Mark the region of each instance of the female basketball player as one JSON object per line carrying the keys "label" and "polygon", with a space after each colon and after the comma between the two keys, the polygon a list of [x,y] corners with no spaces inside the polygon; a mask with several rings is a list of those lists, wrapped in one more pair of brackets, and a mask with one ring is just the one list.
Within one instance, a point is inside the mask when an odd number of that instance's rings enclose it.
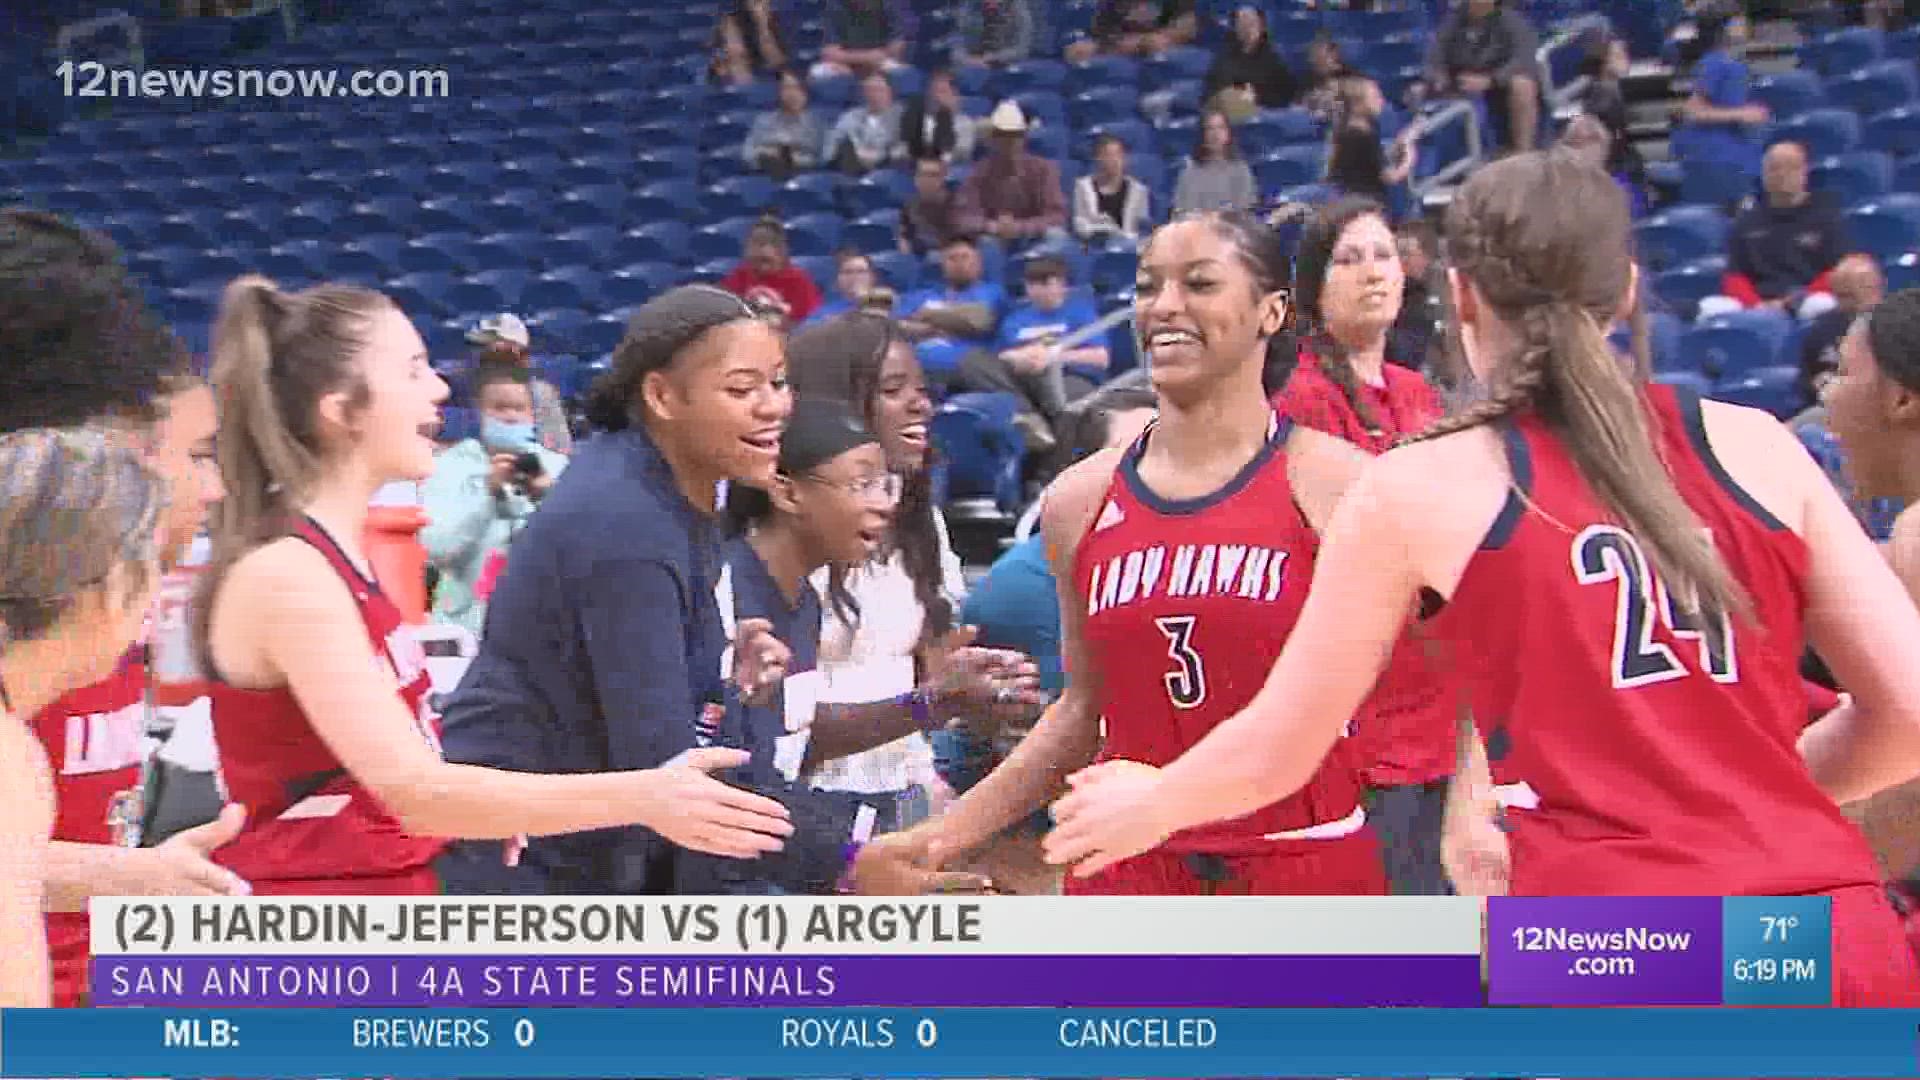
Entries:
{"label": "female basketball player", "polygon": [[[54,770],[57,819],[47,861],[47,928],[56,1007],[83,1005],[88,984],[90,931],[85,902],[93,896],[156,895],[242,895],[248,888],[238,877],[209,860],[206,854],[237,835],[245,818],[239,807],[229,807],[218,819],[183,831],[152,847],[140,846],[149,722],[150,645],[142,643],[129,652],[106,679],[74,689],[32,716],[31,723]],[[166,378],[157,421],[150,427],[142,420],[135,438],[149,444],[148,462],[168,487],[160,554],[162,569],[172,569],[205,523],[207,509],[224,495],[212,451],[216,424],[213,391],[203,380],[179,373]]]}
{"label": "female basketball player", "polygon": [[0,1003],[7,1007],[44,1007],[50,1004],[48,954],[41,913],[46,853],[54,822],[53,780],[47,756],[25,721],[70,689],[106,678],[138,635],[159,578],[157,559],[158,522],[165,497],[162,482],[146,469],[139,454],[106,432],[29,430],[0,436],[0,802],[0,845],[7,862],[0,874]]}
{"label": "female basketball player", "polygon": [[[739,751],[700,751],[684,766],[545,776],[448,763],[439,754],[438,721],[426,700],[429,681],[418,645],[402,630],[399,612],[374,584],[358,542],[370,500],[383,484],[429,475],[445,386],[427,364],[425,349],[406,317],[380,293],[328,284],[291,295],[256,277],[230,284],[215,331],[215,381],[225,398],[219,456],[227,491],[196,617],[196,637],[208,672],[222,775],[232,800],[248,808],[248,827],[218,858],[265,893],[425,893],[441,888],[432,864],[448,839],[536,836],[640,824],[695,850],[745,857],[777,848],[789,828],[780,805],[724,786],[702,770],[740,764]],[[731,459],[772,464],[772,447],[749,446],[740,416],[711,437],[735,436]],[[778,345],[771,342],[754,354],[757,371],[779,365]]]}
{"label": "female basketball player", "polygon": [[[1841,344],[1839,371],[1823,392],[1830,426],[1843,446],[1851,479],[1863,499],[1898,499],[1908,506],[1895,521],[1885,552],[1910,594],[1920,601],[1920,508],[1920,415],[1920,290],[1910,289],[1893,294],[1857,322]],[[1906,881],[1908,890],[1920,899],[1920,784],[1911,783],[1885,792],[1858,809],[1861,824],[1892,879]]]}
{"label": "female basketball player", "polygon": [[[1428,627],[1453,653],[1476,658],[1473,709],[1491,779],[1516,792],[1506,835],[1484,813],[1475,823],[1493,881],[1521,894],[1758,895],[1823,893],[1833,898],[1835,1005],[1920,1004],[1920,980],[1864,840],[1835,806],[1920,774],[1920,616],[1823,475],[1782,426],[1763,413],[1635,385],[1602,333],[1632,283],[1625,199],[1604,172],[1560,153],[1530,153],[1483,167],[1457,194],[1449,211],[1454,304],[1468,362],[1491,386],[1486,400],[1435,429],[1438,437],[1384,454],[1341,503],[1301,625],[1252,703],[1169,766],[1113,761],[1077,776],[1047,843],[1050,859],[1091,876],[1195,824],[1230,818],[1296,790],[1319,772],[1344,720],[1366,695],[1416,602],[1444,606]],[[1808,728],[1798,666],[1804,632],[1855,695],[1852,704]]]}
{"label": "female basketball player", "polygon": [[[1277,417],[1268,399],[1294,359],[1285,253],[1273,231],[1240,214],[1210,214],[1178,220],[1156,232],[1142,251],[1134,317],[1160,405],[1159,419],[1130,449],[1098,453],[1063,472],[1050,489],[1041,520],[1059,584],[1067,689],[1017,749],[945,814],[900,839],[868,846],[858,857],[855,885],[872,892],[910,891],[941,883],[927,872],[1043,806],[1065,774],[1095,757],[1104,716],[1107,756],[1167,762],[1246,703],[1290,632],[1314,569],[1317,533],[1365,455],[1331,437]],[[1342,749],[1326,761],[1303,791],[1248,807],[1235,820],[1162,838],[1132,859],[1067,883],[1069,892],[1140,894],[1377,894],[1386,890],[1377,842],[1366,825],[1357,766]]]}
{"label": "female basketball player", "polygon": [[[1382,205],[1368,198],[1346,197],[1319,209],[1307,222],[1295,260],[1295,301],[1308,327],[1297,368],[1276,403],[1286,417],[1377,454],[1437,421],[1444,411],[1438,394],[1419,373],[1389,361],[1388,342],[1403,301],[1405,279],[1398,244]],[[1449,889],[1438,852],[1447,781],[1454,768],[1454,695],[1444,693],[1432,642],[1410,636],[1401,642],[1382,680],[1355,719],[1374,826],[1380,833],[1390,881],[1397,893],[1442,894]]]}

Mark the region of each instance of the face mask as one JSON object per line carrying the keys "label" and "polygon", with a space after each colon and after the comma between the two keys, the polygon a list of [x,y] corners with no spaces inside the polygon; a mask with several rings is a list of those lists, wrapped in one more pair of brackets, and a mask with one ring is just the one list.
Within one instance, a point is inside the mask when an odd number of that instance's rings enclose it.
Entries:
{"label": "face mask", "polygon": [[535,443],[535,426],[533,422],[507,423],[491,417],[482,417],[480,434],[481,442],[491,448],[506,450],[529,450]]}

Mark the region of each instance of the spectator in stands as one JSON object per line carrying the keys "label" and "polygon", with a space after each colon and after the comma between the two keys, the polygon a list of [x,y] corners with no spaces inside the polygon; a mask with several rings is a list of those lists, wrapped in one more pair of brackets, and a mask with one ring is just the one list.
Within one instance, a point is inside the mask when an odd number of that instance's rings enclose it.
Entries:
{"label": "spectator in stands", "polygon": [[900,124],[900,139],[904,155],[914,161],[935,157],[950,163],[965,163],[973,160],[980,119],[967,116],[950,71],[939,69],[929,74],[924,93],[909,103],[902,112]]}
{"label": "spectator in stands", "polygon": [[[835,294],[820,304],[806,321],[808,325],[819,323],[855,310],[869,309],[875,290],[875,277],[871,261],[866,255],[852,249],[843,249],[835,255],[836,272]],[[883,313],[889,313],[894,301],[890,299],[880,308]]]}
{"label": "spectator in stands", "polygon": [[1099,0],[1092,17],[1089,37],[1068,45],[1065,56],[1069,62],[1083,63],[1097,54],[1142,57],[1154,56],[1193,42],[1198,35],[1199,23],[1193,0]]}
{"label": "spectator in stands", "polygon": [[785,44],[769,0],[733,0],[718,16],[711,46],[713,54],[709,69],[710,81],[724,85],[748,85],[758,78],[781,71],[788,65],[791,54]]}
{"label": "spectator in stands", "polygon": [[1036,27],[1030,0],[973,0],[958,5],[959,44],[955,52],[955,61],[974,66],[1002,66],[1026,60],[1033,51]]}
{"label": "spectator in stands", "polygon": [[1298,92],[1296,78],[1270,40],[1264,8],[1253,4],[1242,4],[1233,13],[1232,34],[1220,47],[1205,77],[1204,100],[1209,107],[1220,109],[1235,121],[1248,119],[1261,109],[1276,109],[1291,106]]}
{"label": "spectator in stands", "polygon": [[1173,212],[1177,214],[1199,211],[1247,211],[1254,206],[1258,198],[1258,188],[1251,170],[1236,146],[1230,121],[1224,112],[1210,108],[1203,113],[1196,146],[1179,174],[1173,197]]}
{"label": "spectator in stands", "polygon": [[784,227],[771,217],[758,221],[747,234],[743,261],[720,282],[721,287],[750,302],[765,305],[777,311],[789,326],[803,322],[820,303],[819,290],[808,274],[792,263]]}
{"label": "spectator in stands", "polygon": [[419,534],[438,579],[433,606],[434,619],[461,626],[477,636],[482,632],[487,598],[504,565],[509,546],[569,460],[540,446],[536,441],[530,378],[522,367],[492,362],[480,368],[472,380],[473,404],[481,416],[479,435],[465,439],[437,455],[433,474],[422,487],[423,505],[430,522]]}
{"label": "spectator in stands", "polygon": [[1836,307],[1811,319],[1801,340],[1801,363],[1806,389],[1810,394],[1818,391],[1820,383],[1838,368],[1838,347],[1857,317],[1878,305],[1885,296],[1885,281],[1877,260],[1869,254],[1855,253],[1843,257],[1835,266],[1827,279]]}
{"label": "spectator in stands", "polygon": [[1764,104],[1749,100],[1750,84],[1748,69],[1732,52],[1746,39],[1746,19],[1736,11],[1716,10],[1700,17],[1696,42],[1703,52],[1692,73],[1692,92],[1681,108],[1682,123],[1673,132],[1669,142],[1674,156],[1684,164],[1695,161],[1733,169],[1750,180],[1761,173],[1761,147],[1755,128],[1770,121],[1771,113]]}
{"label": "spectator in stands", "polygon": [[1322,120],[1329,120],[1337,110],[1339,102],[1339,89],[1344,80],[1360,74],[1346,62],[1339,42],[1323,31],[1310,42],[1307,53],[1307,76],[1300,95],[1301,103]]}
{"label": "spectator in stands", "polygon": [[1099,315],[1089,300],[1071,294],[1066,263],[1056,256],[1044,255],[1028,259],[1025,268],[1026,299],[1002,319],[994,348],[971,351],[960,360],[959,384],[967,390],[1011,393],[1022,401],[1016,420],[1032,453],[1048,453],[1057,443],[1058,425],[1070,404],[1092,392],[1098,383],[1085,372],[1105,370],[1109,358],[1104,336],[1062,350],[1064,339],[1098,321]]}
{"label": "spectator in stands", "polygon": [[904,65],[917,28],[911,8],[904,0],[828,0],[825,13],[825,42],[811,75],[816,78],[852,75],[864,76],[892,70]]}
{"label": "spectator in stands", "polygon": [[[852,313],[795,336],[788,346],[791,381],[798,399],[829,398],[852,404],[879,439],[890,470],[903,479],[890,535],[873,561],[847,570],[842,580],[849,605],[829,605],[821,634],[819,662],[828,682],[821,700],[856,703],[911,692],[923,683],[915,671],[938,677],[971,635],[955,628],[953,615],[966,588],[959,559],[954,555],[943,518],[933,500],[928,422],[932,414],[926,379],[911,350],[885,318]],[[856,754],[817,736],[809,742],[806,772],[817,788],[887,796],[891,812],[882,812],[875,826],[878,833],[902,828],[926,816],[943,794],[926,736],[917,732],[883,746]],[[924,714],[933,723],[942,723],[952,714]],[[824,592],[830,583],[822,575],[813,584]]]}
{"label": "spectator in stands", "polygon": [[1535,145],[1541,113],[1541,89],[1536,57],[1539,41],[1534,28],[1516,6],[1503,0],[1459,0],[1435,34],[1427,64],[1428,90],[1435,95],[1464,97],[1478,101],[1497,125],[1504,124],[1508,144],[1518,151],[1530,151]]}
{"label": "spectator in stands", "polygon": [[1400,312],[1389,334],[1386,352],[1387,360],[1427,374],[1432,382],[1439,359],[1434,354],[1444,331],[1444,306],[1440,298],[1444,284],[1435,257],[1437,242],[1433,227],[1423,219],[1401,224],[1396,231],[1396,241],[1404,274],[1404,292]]}
{"label": "spectator in stands", "polygon": [[944,384],[954,379],[962,357],[971,350],[991,346],[1007,301],[999,285],[983,279],[982,259],[975,241],[963,235],[950,239],[942,250],[942,285],[919,290],[901,300],[899,332],[914,345],[919,364],[931,380]]}
{"label": "spectator in stands", "polygon": [[[474,360],[479,367],[494,362],[510,363],[531,372],[530,332],[522,319],[510,313],[502,313],[483,320],[468,332],[468,341],[480,348]],[[565,454],[572,451],[572,433],[563,402],[557,389],[545,380],[534,375],[529,381],[533,396],[534,419],[541,445],[554,452]]]}
{"label": "spectator in stands", "polygon": [[820,166],[824,139],[819,120],[808,107],[808,93],[805,81],[795,72],[787,69],[778,75],[778,108],[757,115],[742,148],[747,165],[781,179]]}
{"label": "spectator in stands", "polygon": [[[1061,658],[1058,594],[1041,533],[1037,529],[1003,553],[968,596],[960,612],[963,624],[978,627],[980,644],[1017,651],[1031,657],[1040,670],[1041,689],[1051,698],[1063,690],[1065,677]],[[1072,432],[1063,437],[1061,469],[1105,448],[1122,448],[1133,444],[1157,412],[1156,394],[1148,386],[1104,386],[1076,407]],[[933,735],[936,768],[954,791],[965,792],[995,764],[992,740],[967,729],[949,729]]]}
{"label": "spectator in stands", "polygon": [[[1826,193],[1810,191],[1807,153],[1799,143],[1781,141],[1766,152],[1762,177],[1764,196],[1751,202],[1735,217],[1730,231],[1727,269],[1722,282],[1722,294],[1739,307],[1769,307],[1808,319],[1826,310],[1834,303],[1828,289],[1828,273],[1848,250],[1845,224],[1838,207]],[[1726,309],[1711,298],[1701,306],[1703,315]]]}
{"label": "spectator in stands", "polygon": [[948,183],[948,166],[941,158],[917,159],[914,166],[914,193],[902,209],[900,246],[903,251],[921,255],[943,248],[958,232],[955,226],[955,197]]}
{"label": "spectator in stands", "polygon": [[1111,134],[1103,134],[1095,140],[1093,152],[1094,171],[1075,180],[1072,203],[1073,230],[1080,239],[1089,243],[1110,243],[1117,240],[1136,244],[1149,225],[1150,205],[1146,184],[1127,174],[1127,151],[1123,140]]}
{"label": "spectator in stands", "polygon": [[1603,121],[1590,113],[1581,113],[1573,118],[1556,143],[1558,147],[1579,156],[1611,174],[1629,200],[1631,215],[1636,219],[1647,211],[1647,199],[1644,190],[1626,173],[1615,171],[1610,167],[1610,159],[1614,157],[1615,138]]}
{"label": "spectator in stands", "polygon": [[1055,232],[1064,235],[1067,214],[1064,195],[1057,166],[1051,161],[1032,154],[1027,149],[1028,122],[1018,103],[1010,98],[997,105],[989,120],[991,139],[989,155],[974,167],[956,195],[952,223],[957,230],[968,235],[990,235],[1005,244],[1036,240]]}
{"label": "spectator in stands", "polygon": [[895,100],[891,85],[884,75],[875,74],[864,77],[861,84],[862,103],[843,112],[827,138],[826,159],[836,167],[852,175],[859,175],[883,167],[904,157],[905,150],[901,140],[902,109]]}
{"label": "spectator in stands", "polygon": [[1339,106],[1329,130],[1325,183],[1344,193],[1364,196],[1387,205],[1390,190],[1406,182],[1417,165],[1417,125],[1408,125],[1389,136],[1387,124],[1398,124],[1397,118],[1387,118],[1389,107],[1377,83],[1368,77],[1356,76],[1342,81]]}
{"label": "spectator in stands", "polygon": [[1636,218],[1646,209],[1644,163],[1631,138],[1627,107],[1621,83],[1631,69],[1631,59],[1625,40],[1603,29],[1592,34],[1579,71],[1589,80],[1578,99],[1581,111],[1604,125],[1607,133],[1605,167],[1631,195]]}

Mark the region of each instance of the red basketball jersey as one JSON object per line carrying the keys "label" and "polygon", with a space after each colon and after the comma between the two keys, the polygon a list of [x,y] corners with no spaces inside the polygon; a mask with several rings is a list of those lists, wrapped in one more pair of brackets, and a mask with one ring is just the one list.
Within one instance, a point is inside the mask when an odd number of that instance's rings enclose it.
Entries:
{"label": "red basketball jersey", "polygon": [[[1374,689],[1357,713],[1354,724],[1366,781],[1375,788],[1427,783],[1449,776],[1454,770],[1456,693],[1449,693],[1444,671],[1429,654],[1429,646],[1411,635],[1401,639]],[[1285,416],[1304,427],[1330,434],[1376,455],[1431,425],[1444,414],[1444,403],[1422,375],[1390,363],[1383,366],[1383,385],[1359,384],[1358,395],[1369,410],[1373,424],[1369,426],[1337,384],[1326,375],[1317,356],[1303,349],[1297,367],[1274,402]]]}
{"label": "red basketball jersey", "polygon": [[[31,727],[45,748],[54,777],[56,808],[53,840],[92,844],[131,845],[137,843],[145,746],[145,704],[147,677],[143,647],[128,652],[110,678],[65,695],[33,718]],[[83,912],[57,912],[46,915],[55,1006],[70,1007],[81,1004],[87,985],[90,940],[88,916]]]}
{"label": "red basketball jersey", "polygon": [[[226,798],[248,808],[248,821],[243,833],[214,856],[263,894],[412,894],[438,891],[431,864],[445,842],[407,834],[397,819],[341,765],[313,727],[289,689],[247,690],[216,681],[211,688],[212,716]],[[404,626],[401,613],[318,526],[306,520],[295,535],[321,552],[352,593],[380,666],[368,676],[393,678],[408,712],[416,718],[414,734],[439,750],[438,720],[429,703],[430,680],[421,648]]]}
{"label": "red basketball jersey", "polygon": [[[1283,448],[1289,425],[1277,421],[1272,439],[1230,484],[1204,499],[1174,502],[1153,495],[1136,470],[1151,430],[1121,459],[1102,507],[1076,550],[1075,579],[1087,606],[1086,637],[1091,662],[1102,674],[1106,756],[1164,766],[1246,705],[1263,685],[1299,615],[1310,583],[1318,539],[1295,504]],[[1341,835],[1356,831],[1362,821],[1360,780],[1343,740],[1300,793],[1241,818],[1176,834],[1165,846],[1170,851],[1239,854],[1265,852],[1309,829]]]}
{"label": "red basketball jersey", "polygon": [[1813,781],[1796,747],[1807,721],[1808,699],[1799,673],[1808,553],[1802,540],[1735,485],[1708,447],[1698,398],[1653,386],[1647,404],[1669,472],[1752,602],[1753,617],[1728,626],[1729,649],[1711,650],[1693,622],[1675,611],[1637,539],[1613,522],[1556,436],[1532,415],[1503,426],[1514,492],[1431,629],[1476,662],[1474,711],[1511,824],[1512,891],[1517,894],[1757,895],[1813,893],[1875,883],[1881,875],[1863,837]]}

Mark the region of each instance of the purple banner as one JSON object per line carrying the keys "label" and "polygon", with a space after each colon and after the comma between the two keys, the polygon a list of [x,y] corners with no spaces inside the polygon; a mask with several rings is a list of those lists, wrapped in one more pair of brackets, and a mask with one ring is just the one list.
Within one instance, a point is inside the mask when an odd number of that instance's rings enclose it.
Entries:
{"label": "purple banner", "polygon": [[1488,915],[1489,1004],[1497,1005],[1562,1006],[1655,1005],[1721,1005],[1722,900],[1708,897],[1651,898],[1639,897],[1492,897]]}
{"label": "purple banner", "polygon": [[1476,1008],[1484,1003],[1476,956],[1106,956],[598,957],[237,957],[141,955],[94,958],[90,995],[94,1005],[178,1006],[535,1007],[681,1007],[784,1006],[1216,1008],[1403,1006]]}

